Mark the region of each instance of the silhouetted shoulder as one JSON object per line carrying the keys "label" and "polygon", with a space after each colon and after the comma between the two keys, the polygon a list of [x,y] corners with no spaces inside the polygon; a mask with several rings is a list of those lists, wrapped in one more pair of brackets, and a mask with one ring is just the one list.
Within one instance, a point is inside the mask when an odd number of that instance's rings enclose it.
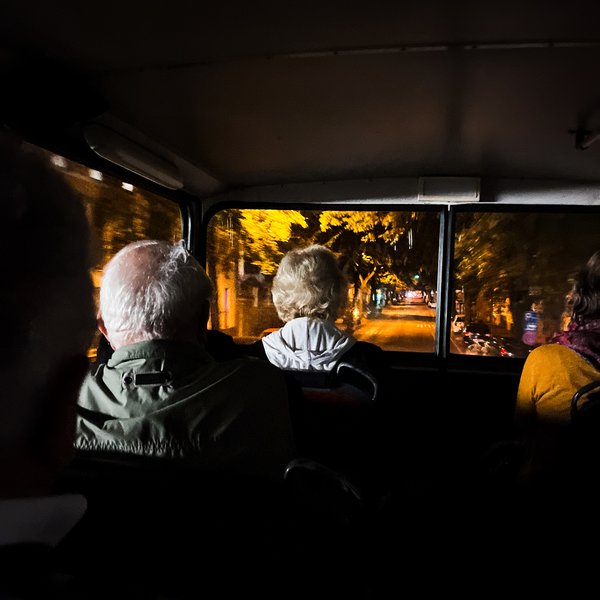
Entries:
{"label": "silhouetted shoulder", "polygon": [[242,356],[257,358],[265,360],[267,359],[263,344],[261,338],[255,342],[250,344],[236,344]]}
{"label": "silhouetted shoulder", "polygon": [[234,341],[233,337],[221,331],[211,329],[206,331],[206,349],[213,358],[218,361],[225,361],[235,358],[239,358],[244,356],[243,348]]}

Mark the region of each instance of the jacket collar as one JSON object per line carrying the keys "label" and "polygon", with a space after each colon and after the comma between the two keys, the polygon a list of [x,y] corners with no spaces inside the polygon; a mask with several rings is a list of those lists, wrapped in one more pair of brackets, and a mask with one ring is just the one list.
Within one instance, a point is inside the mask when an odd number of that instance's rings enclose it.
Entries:
{"label": "jacket collar", "polygon": [[211,363],[215,361],[202,346],[188,342],[183,342],[168,340],[150,340],[124,346],[115,351],[107,363],[108,369],[117,369],[130,368],[136,371],[147,372],[158,372],[168,370],[175,375],[179,372],[186,371],[191,367],[196,367],[200,363]]}

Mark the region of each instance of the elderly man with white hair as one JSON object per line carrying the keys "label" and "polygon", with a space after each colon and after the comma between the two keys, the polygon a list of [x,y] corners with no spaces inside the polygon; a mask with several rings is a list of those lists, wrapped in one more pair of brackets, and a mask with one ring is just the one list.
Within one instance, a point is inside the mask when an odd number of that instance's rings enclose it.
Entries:
{"label": "elderly man with white hair", "polygon": [[281,372],[266,362],[243,358],[217,362],[206,350],[206,329],[213,286],[201,265],[181,244],[149,240],[132,243],[120,250],[106,266],[100,291],[99,328],[115,350],[110,359],[88,376],[81,391],[76,446],[82,450],[115,452],[161,458],[179,459],[201,468],[281,479],[286,465],[295,454],[286,382]]}

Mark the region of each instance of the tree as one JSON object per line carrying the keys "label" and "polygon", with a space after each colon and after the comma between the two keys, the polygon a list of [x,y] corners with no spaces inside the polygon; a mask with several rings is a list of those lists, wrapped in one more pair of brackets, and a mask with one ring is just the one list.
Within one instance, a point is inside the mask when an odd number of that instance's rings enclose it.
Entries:
{"label": "tree", "polygon": [[527,220],[520,215],[512,213],[460,213],[457,218],[455,245],[455,276],[456,286],[464,288],[465,298],[465,309],[469,321],[472,317],[470,307],[480,299],[491,303],[509,298],[514,300],[516,290],[527,286],[523,279],[527,272],[526,266],[532,249],[526,245],[531,244],[533,238],[525,235]]}
{"label": "tree", "polygon": [[306,217],[299,210],[241,209],[239,213],[239,221],[244,242],[244,251],[247,258],[250,262],[259,266],[262,273],[270,276],[276,272],[278,265],[286,250],[283,244],[291,239],[294,226],[305,230],[308,226]]}
{"label": "tree", "polygon": [[[489,308],[509,298],[511,307],[519,306],[521,314],[535,301],[543,299],[547,317],[558,320],[563,309],[564,296],[570,287],[573,275],[587,259],[590,247],[597,247],[598,235],[594,220],[584,214],[524,213],[487,212],[483,213],[459,213],[456,224],[455,271],[457,285],[465,288],[465,309],[469,311],[470,305],[478,303]],[[568,231],[574,231],[576,235],[564,235]],[[520,321],[517,314],[516,323]]]}
{"label": "tree", "polygon": [[321,236],[320,241],[344,257],[346,271],[356,287],[355,302],[362,311],[364,300],[369,297],[371,288],[375,285],[380,284],[397,288],[413,287],[414,283],[411,278],[414,273],[419,273],[421,278],[420,285],[435,284],[439,222],[437,214],[411,211],[322,211],[319,217]]}

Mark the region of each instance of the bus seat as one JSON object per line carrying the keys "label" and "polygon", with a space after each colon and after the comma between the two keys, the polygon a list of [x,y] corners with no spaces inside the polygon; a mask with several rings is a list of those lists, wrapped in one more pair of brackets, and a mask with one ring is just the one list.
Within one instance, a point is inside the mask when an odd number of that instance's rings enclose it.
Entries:
{"label": "bus seat", "polygon": [[[256,477],[216,472],[187,466],[174,459],[160,459],[115,453],[80,452],[59,478],[55,491],[59,493],[81,493],[87,498],[88,508],[82,520],[64,539],[59,548],[60,566],[65,572],[78,573],[87,578],[98,574],[98,565],[110,563],[109,557],[122,556],[126,563],[110,571],[117,590],[121,576],[124,582],[131,572],[146,570],[151,562],[158,561],[152,573],[152,583],[168,597],[178,597],[198,585],[198,565],[202,565],[202,588],[209,596],[215,591],[234,597],[248,589],[259,591],[265,596],[265,583],[257,580],[265,562],[276,561],[285,543],[284,525],[287,514],[284,482],[279,483]],[[235,572],[239,580],[233,582],[230,572]]]}
{"label": "bus seat", "polygon": [[[291,565],[306,565],[306,572],[297,595],[285,596],[299,599],[318,586],[333,592],[339,588],[341,576],[353,554],[359,555],[360,545],[355,542],[351,553],[348,544],[358,530],[363,505],[361,492],[342,475],[333,469],[309,459],[295,459],[286,468],[280,484],[248,476],[211,472],[185,466],[177,461],[119,454],[80,451],[57,484],[57,493],[82,492],[88,501],[88,510],[83,519],[60,545],[59,564],[66,572],[75,572],[92,579],[98,572],[98,565],[106,564],[116,589],[128,583],[132,572],[145,570],[153,563],[152,585],[169,598],[191,598],[201,591],[204,596],[237,597],[252,591],[268,599],[281,597],[281,578]],[[111,559],[114,568],[121,556],[125,562],[118,568],[110,569]],[[198,564],[203,569],[198,579]],[[315,560],[322,566],[315,570]]]}
{"label": "bus seat", "polygon": [[302,388],[306,399],[312,401],[330,402],[336,404],[362,404],[376,401],[379,393],[379,384],[375,375],[366,368],[344,361],[339,361],[334,372],[310,371],[288,371]]}
{"label": "bus seat", "polygon": [[340,362],[334,372],[300,371],[286,371],[286,375],[293,379],[301,390],[301,403],[295,410],[295,430],[300,454],[317,460],[343,472],[355,476],[357,481],[365,481],[373,470],[377,445],[374,441],[376,417],[375,413],[379,388],[377,378],[368,370],[348,362]]}
{"label": "bus seat", "polygon": [[376,401],[379,396],[380,386],[376,377],[369,369],[350,362],[341,361],[337,364],[336,371],[338,376],[344,384],[353,386],[362,391],[370,401]]}
{"label": "bus seat", "polygon": [[571,402],[571,455],[570,460],[572,473],[577,478],[575,482],[579,487],[584,486],[595,490],[595,474],[600,463],[600,380],[595,380],[583,386],[574,393]]}
{"label": "bus seat", "polygon": [[593,391],[600,388],[600,380],[595,380],[583,386],[575,392],[571,400],[571,405],[570,412],[571,420],[574,425],[579,426],[585,423],[589,424],[600,420],[600,391]]}
{"label": "bus seat", "polygon": [[292,460],[285,469],[284,478],[292,499],[300,507],[313,515],[318,515],[337,526],[345,527],[355,523],[362,513],[365,505],[362,493],[346,476],[324,464],[308,458],[301,457]]}
{"label": "bus seat", "polygon": [[300,569],[301,577],[294,579],[293,598],[345,598],[349,600],[363,600],[371,597],[372,578],[368,565],[372,547],[369,541],[371,505],[359,487],[346,476],[330,466],[309,458],[301,457],[293,460],[287,466],[284,477],[295,516],[295,527],[289,531],[296,541],[295,570]]}
{"label": "bus seat", "polygon": [[[584,486],[595,485],[595,478],[589,478],[600,463],[600,380],[595,380],[579,388],[572,396],[570,410],[571,424],[541,423],[537,425],[533,459],[541,465],[542,469],[537,468],[529,474],[534,485],[544,491],[551,485],[556,489],[577,485]],[[517,482],[520,470],[530,458],[531,449],[525,440],[509,439],[494,443],[484,456],[481,464],[482,482],[503,485]],[[537,445],[542,449],[538,457]]]}

